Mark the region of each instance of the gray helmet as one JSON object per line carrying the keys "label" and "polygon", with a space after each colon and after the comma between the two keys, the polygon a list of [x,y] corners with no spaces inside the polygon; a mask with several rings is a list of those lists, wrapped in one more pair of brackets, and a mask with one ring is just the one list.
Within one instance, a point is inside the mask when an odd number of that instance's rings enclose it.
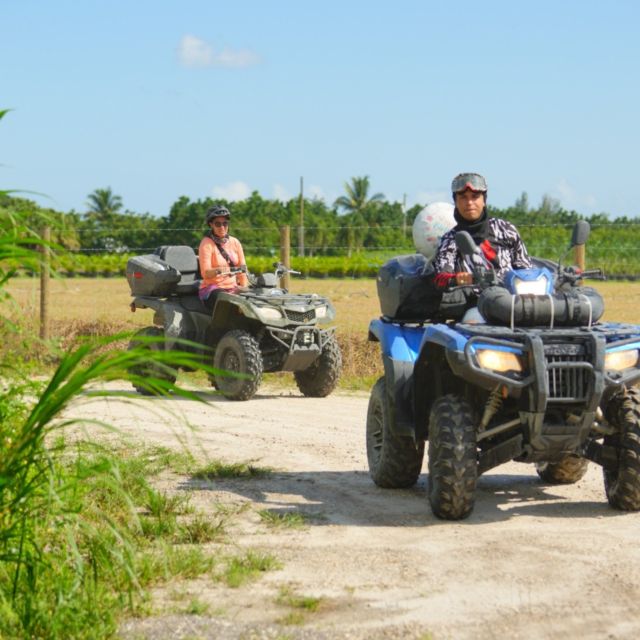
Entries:
{"label": "gray helmet", "polygon": [[218,217],[224,217],[230,219],[231,215],[230,211],[226,207],[222,205],[214,205],[207,210],[205,217],[205,222],[207,225],[214,219]]}
{"label": "gray helmet", "polygon": [[486,180],[482,175],[475,173],[460,173],[453,179],[451,189],[455,199],[455,194],[462,192],[469,189],[475,192],[482,192],[486,194],[488,189]]}

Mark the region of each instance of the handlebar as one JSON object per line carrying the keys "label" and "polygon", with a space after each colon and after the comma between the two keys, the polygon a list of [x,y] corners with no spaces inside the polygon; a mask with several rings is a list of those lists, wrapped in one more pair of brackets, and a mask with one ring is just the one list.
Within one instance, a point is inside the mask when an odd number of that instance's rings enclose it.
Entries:
{"label": "handlebar", "polygon": [[283,263],[277,262],[272,264],[275,269],[275,274],[279,277],[287,273],[291,274],[300,275],[302,272],[287,268]]}
{"label": "handlebar", "polygon": [[586,278],[605,279],[604,271],[600,267],[595,269],[587,270],[583,271],[580,275],[581,278]]}
{"label": "handlebar", "polygon": [[[250,274],[246,265],[243,265],[238,267],[228,267],[215,269],[216,275],[232,275],[240,273]],[[295,270],[288,268],[283,263],[274,263],[275,273],[277,277],[281,277],[285,274],[301,275],[300,271]]]}
{"label": "handlebar", "polygon": [[239,267],[233,267],[221,268],[215,269],[216,275],[231,275],[241,273],[248,273],[247,267],[244,265]]}
{"label": "handlebar", "polygon": [[599,268],[581,271],[580,269],[574,266],[566,267],[558,273],[559,284],[566,283],[574,284],[582,279],[589,278],[605,280],[605,276],[603,270]]}

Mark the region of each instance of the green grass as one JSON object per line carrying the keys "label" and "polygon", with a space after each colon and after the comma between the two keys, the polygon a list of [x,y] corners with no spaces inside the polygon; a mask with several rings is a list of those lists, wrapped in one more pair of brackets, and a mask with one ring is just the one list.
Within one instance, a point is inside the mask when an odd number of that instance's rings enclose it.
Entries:
{"label": "green grass", "polygon": [[254,552],[250,550],[242,555],[231,557],[228,561],[223,571],[217,575],[217,579],[224,582],[231,588],[237,588],[257,578],[263,573],[268,571],[280,569],[282,565],[275,556],[267,553]]}
{"label": "green grass", "polygon": [[227,535],[226,526],[226,519],[219,514],[213,519],[209,516],[202,514],[197,514],[196,516],[179,525],[177,535],[173,535],[175,544],[200,544],[224,541]]}
{"label": "green grass", "polygon": [[288,587],[282,587],[276,600],[277,604],[294,609],[281,617],[278,622],[284,625],[298,626],[307,623],[309,614],[317,613],[326,602],[320,597],[316,597],[301,595],[294,592]]}
{"label": "green grass", "polygon": [[[114,632],[120,612],[140,613],[144,611],[147,587],[178,578],[191,579],[212,571],[217,561],[196,543],[221,539],[226,518],[218,516],[215,522],[201,514],[187,515],[184,523],[176,521],[187,511],[188,501],[151,490],[149,484],[164,467],[161,463],[145,467],[144,462],[154,455],[147,451],[129,456],[121,450],[109,455],[102,447],[81,443],[68,448],[57,438],[54,448],[43,453],[54,474],[54,484],[59,487],[55,500],[48,489],[39,486],[27,499],[36,518],[30,522],[28,531],[12,536],[10,515],[2,511],[2,564],[0,568],[0,637],[97,638],[110,636]],[[23,543],[22,554],[15,545]],[[2,493],[6,505],[7,490]],[[30,474],[32,482],[38,474]]]}
{"label": "green grass", "polygon": [[192,472],[191,475],[194,479],[205,480],[243,478],[263,478],[269,476],[273,471],[271,468],[254,466],[251,462],[226,463],[219,461],[211,461],[202,467]]}
{"label": "green grass", "polygon": [[197,598],[193,598],[188,604],[184,611],[186,613],[192,615],[204,615],[208,613],[210,608],[208,604],[202,601]]}
{"label": "green grass", "polygon": [[282,512],[274,510],[262,510],[258,512],[258,514],[263,522],[270,527],[290,529],[295,528],[302,528],[308,524],[308,518],[302,513],[293,511],[287,512]]}
{"label": "green grass", "polygon": [[201,547],[197,546],[178,546],[169,541],[161,540],[148,545],[141,545],[138,549],[133,566],[136,578],[141,588],[145,588],[166,583],[176,578],[192,579],[210,573],[217,565],[217,559]]}
{"label": "green grass", "polygon": [[319,597],[305,596],[294,593],[287,587],[283,587],[280,592],[276,601],[279,604],[310,612],[314,612],[318,610],[323,600],[323,599]]}

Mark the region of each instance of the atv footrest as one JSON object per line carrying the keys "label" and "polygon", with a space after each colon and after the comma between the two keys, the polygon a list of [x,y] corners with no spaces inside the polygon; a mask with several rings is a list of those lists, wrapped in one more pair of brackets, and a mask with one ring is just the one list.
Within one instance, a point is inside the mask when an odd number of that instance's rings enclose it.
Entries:
{"label": "atv footrest", "polygon": [[486,451],[481,451],[478,462],[478,474],[481,474],[488,470],[517,457],[522,453],[522,445],[523,439],[522,434],[518,434]]}

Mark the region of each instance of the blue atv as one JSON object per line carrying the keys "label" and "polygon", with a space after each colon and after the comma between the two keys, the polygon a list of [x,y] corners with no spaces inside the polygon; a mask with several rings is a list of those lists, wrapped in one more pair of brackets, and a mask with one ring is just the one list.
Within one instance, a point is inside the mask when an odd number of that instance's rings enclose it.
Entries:
{"label": "blue atv", "polygon": [[[367,453],[370,475],[378,486],[390,488],[410,487],[418,481],[428,440],[428,494],[432,512],[441,519],[459,520],[473,512],[477,479],[484,472],[510,460],[533,463],[541,480],[553,484],[575,483],[585,474],[589,460],[603,467],[606,497],[614,509],[640,511],[640,390],[634,386],[640,378],[640,326],[600,321],[605,306],[596,290],[582,285],[584,277],[603,277],[600,270],[585,272],[553,262],[534,259],[535,268],[512,271],[500,282],[491,268],[477,267],[472,274],[472,284],[458,287],[451,293],[464,294],[465,311],[444,299],[430,308],[424,296],[429,268],[426,259],[418,255],[397,257],[380,268],[378,290],[383,315],[369,324],[369,340],[380,342],[385,375],[374,384],[369,401],[366,430]],[[457,247],[466,257],[480,251],[466,231],[456,235]],[[574,228],[570,247],[586,244],[590,225],[581,220]]]}

